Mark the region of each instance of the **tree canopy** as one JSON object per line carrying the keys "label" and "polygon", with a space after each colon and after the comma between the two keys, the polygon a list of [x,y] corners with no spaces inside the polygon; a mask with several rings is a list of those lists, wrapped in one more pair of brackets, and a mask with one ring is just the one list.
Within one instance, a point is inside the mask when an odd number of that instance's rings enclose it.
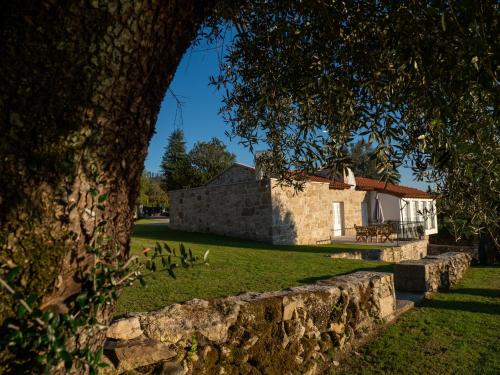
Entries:
{"label": "tree canopy", "polygon": [[[378,172],[376,162],[376,160],[372,157],[375,156],[374,149],[367,143],[362,140],[358,141],[358,142],[351,144],[349,148],[350,166],[355,176],[359,176],[376,179],[380,179],[384,177]],[[396,171],[397,173],[393,176],[393,181],[400,182],[400,173]]]}
{"label": "tree canopy", "polygon": [[338,170],[349,164],[348,151],[343,147],[357,135],[367,136],[370,144],[374,146],[378,170],[384,180],[393,181],[397,177],[396,168],[407,161],[419,178],[435,184],[449,216],[475,232],[486,230],[497,237],[500,231],[498,216],[500,208],[500,134],[498,111],[499,88],[498,7],[497,1],[380,1],[376,2],[307,0],[301,1],[247,1],[243,7],[225,3],[218,11],[228,22],[216,24],[216,37],[228,23],[234,30],[234,40],[226,50],[219,76],[213,78],[213,84],[226,89],[222,112],[234,135],[240,137],[250,149],[259,142],[267,142],[272,152],[269,162],[287,179],[287,169],[314,171],[321,167],[333,167]]}
{"label": "tree canopy", "polygon": [[164,177],[164,183],[166,190],[175,190],[191,186],[192,176],[192,170],[186,148],[183,131],[179,129],[173,131],[168,140],[162,160],[160,168]]}
{"label": "tree canopy", "polygon": [[193,182],[192,186],[201,186],[233,164],[236,160],[236,156],[228,151],[225,144],[218,138],[214,137],[208,142],[197,142],[189,153],[189,158],[193,171]]}
{"label": "tree canopy", "polygon": [[225,144],[219,139],[215,137],[208,142],[196,142],[192,149],[187,154],[183,130],[175,130],[169,137],[161,165],[162,173],[164,177],[164,185],[167,190],[173,190],[177,189],[201,186],[234,163],[236,156],[228,151]]}
{"label": "tree canopy", "polygon": [[138,204],[146,206],[167,207],[169,202],[167,193],[162,186],[163,185],[161,176],[153,176],[150,172],[145,171],[141,177],[140,194],[139,192]]}

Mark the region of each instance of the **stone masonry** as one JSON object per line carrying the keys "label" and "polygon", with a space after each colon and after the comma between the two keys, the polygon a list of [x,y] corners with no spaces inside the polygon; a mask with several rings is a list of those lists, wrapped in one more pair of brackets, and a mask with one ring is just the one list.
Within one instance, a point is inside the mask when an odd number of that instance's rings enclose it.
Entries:
{"label": "stone masonry", "polygon": [[470,264],[472,257],[466,253],[451,252],[433,256],[428,256],[424,259],[411,261],[406,261],[396,264],[394,270],[395,285],[398,292],[428,293],[451,289],[463,276]]}
{"label": "stone masonry", "polygon": [[312,375],[320,372],[319,363],[349,349],[356,342],[367,335],[382,322],[393,319],[395,312],[395,294],[392,274],[371,272],[357,272],[352,274],[333,278],[311,285],[291,288],[275,292],[251,293],[208,301],[194,300],[181,304],[174,304],[156,312],[133,314],[128,318],[117,321],[110,327],[104,353],[120,373],[131,370],[158,371],[165,374],[307,374]]}
{"label": "stone masonry", "polygon": [[174,229],[195,232],[211,233],[233,237],[251,239],[266,242],[272,242],[272,226],[271,195],[268,185],[253,180],[228,184],[204,186],[198,188],[170,191],[170,227]]}
{"label": "stone masonry", "polygon": [[227,185],[249,181],[256,181],[254,168],[240,164],[234,164],[222,173],[218,175],[206,184],[206,186],[210,186]]}
{"label": "stone masonry", "polygon": [[316,244],[318,240],[328,240],[332,234],[333,222],[332,202],[343,202],[344,228],[353,228],[354,224],[361,225],[361,204],[366,196],[366,192],[353,190],[342,190],[330,189],[328,183],[310,182],[305,183],[303,191],[297,192],[291,187],[279,186],[273,178],[271,183],[273,234],[273,244]]}
{"label": "stone masonry", "polygon": [[332,233],[333,221],[332,202],[339,202],[343,204],[344,227],[353,228],[354,224],[361,224],[361,204],[367,195],[365,191],[329,189],[329,183],[309,181],[305,183],[303,191],[296,191],[291,187],[279,186],[275,179],[265,179],[256,181],[253,169],[245,166],[235,165],[214,179],[205,186],[198,188],[170,191],[170,226],[174,229],[195,232],[212,233],[285,245],[292,244],[314,244],[322,240],[329,240]]}
{"label": "stone masonry", "polygon": [[462,252],[467,253],[471,255],[472,259],[478,261],[479,259],[479,253],[478,244],[473,246],[457,245],[449,245],[433,244],[429,243],[428,250],[429,255],[437,255],[449,252]]}
{"label": "stone masonry", "polygon": [[407,243],[403,243],[399,246],[389,247],[382,247],[379,249],[370,249],[358,251],[352,251],[339,253],[335,253],[330,256],[333,259],[357,259],[381,261],[387,262],[396,263],[408,260],[418,260],[427,256],[428,239],[413,241]]}

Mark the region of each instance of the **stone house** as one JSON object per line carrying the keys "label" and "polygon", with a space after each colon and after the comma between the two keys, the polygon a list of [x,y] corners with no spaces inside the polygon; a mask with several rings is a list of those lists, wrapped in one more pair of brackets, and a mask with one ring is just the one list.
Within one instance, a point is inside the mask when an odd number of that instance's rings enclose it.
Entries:
{"label": "stone house", "polygon": [[[195,188],[170,191],[170,228],[186,231],[212,233],[233,237],[250,239],[277,244],[316,244],[334,237],[353,236],[353,226],[367,223],[373,209],[373,194],[379,190],[386,195],[398,194],[398,200],[404,198],[404,192],[392,192],[369,185],[363,180],[358,187],[356,179],[350,176],[343,181],[337,181],[314,175],[308,176],[302,191],[296,192],[292,187],[280,186],[276,179],[263,177],[254,167],[236,163],[203,186]],[[419,190],[419,194],[428,194]],[[401,216],[394,220],[402,220]]]}

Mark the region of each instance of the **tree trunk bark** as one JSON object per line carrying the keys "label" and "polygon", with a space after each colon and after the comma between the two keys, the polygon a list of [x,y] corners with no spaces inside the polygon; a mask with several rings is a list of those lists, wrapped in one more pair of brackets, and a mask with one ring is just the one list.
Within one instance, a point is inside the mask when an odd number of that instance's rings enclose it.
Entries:
{"label": "tree trunk bark", "polygon": [[[0,13],[0,275],[17,265],[23,268],[18,280],[24,290],[42,296],[42,305],[64,311],[65,305],[80,289],[81,276],[88,264],[85,246],[95,234],[96,220],[107,220],[105,231],[118,243],[122,253],[127,257],[134,208],[144,161],[162,99],[183,54],[195,37],[199,26],[216,1],[191,0],[151,1],[90,1],[76,2],[28,1],[3,2]],[[2,289],[0,297],[0,322],[13,313],[9,295]],[[96,198],[89,192],[93,188],[109,195],[103,211],[93,212]]]}

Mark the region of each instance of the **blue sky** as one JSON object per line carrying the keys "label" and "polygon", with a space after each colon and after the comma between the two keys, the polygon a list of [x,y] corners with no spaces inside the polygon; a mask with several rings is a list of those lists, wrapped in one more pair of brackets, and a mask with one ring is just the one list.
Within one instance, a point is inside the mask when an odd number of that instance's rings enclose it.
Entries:
{"label": "blue sky", "polygon": [[[150,143],[148,154],[145,164],[146,171],[159,172],[161,160],[168,137],[175,128],[183,128],[188,150],[198,141],[207,141],[216,136],[225,143],[230,151],[236,154],[238,162],[253,165],[253,155],[243,146],[238,143],[238,139],[231,140],[225,135],[225,131],[229,129],[218,112],[222,102],[222,92],[217,91],[215,87],[209,86],[209,76],[218,74],[218,51],[205,45],[200,45],[188,51],[182,59],[170,88],[163,101],[156,125],[156,133]],[[401,184],[412,186],[426,190],[427,183],[418,182],[413,179],[411,170],[402,168],[400,171],[402,175]],[[177,103],[170,90],[183,102],[181,114],[177,107]]]}

